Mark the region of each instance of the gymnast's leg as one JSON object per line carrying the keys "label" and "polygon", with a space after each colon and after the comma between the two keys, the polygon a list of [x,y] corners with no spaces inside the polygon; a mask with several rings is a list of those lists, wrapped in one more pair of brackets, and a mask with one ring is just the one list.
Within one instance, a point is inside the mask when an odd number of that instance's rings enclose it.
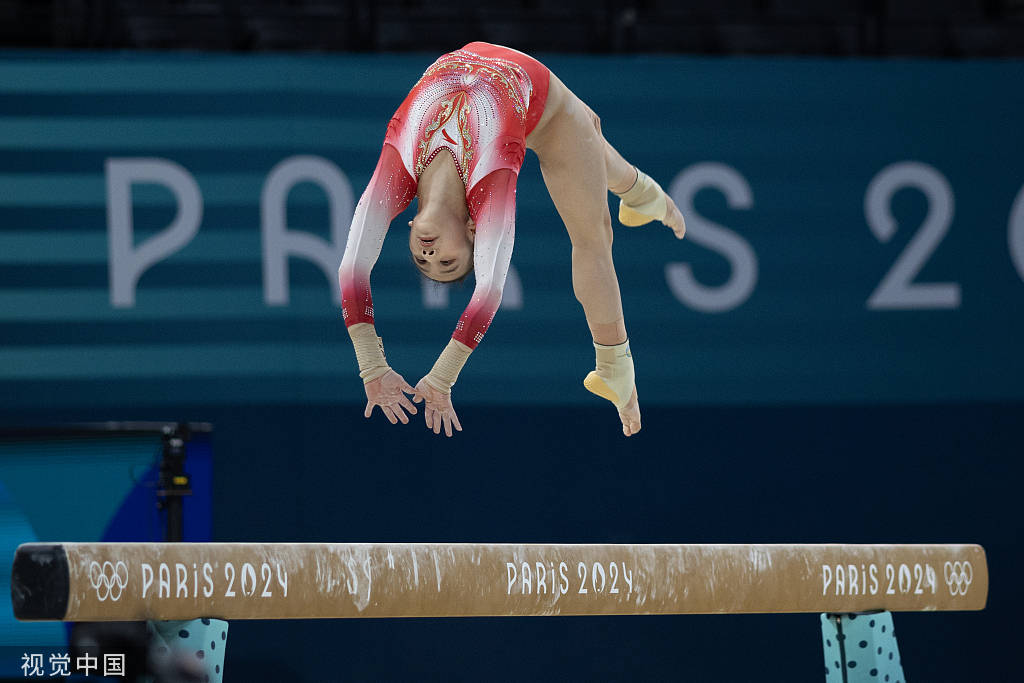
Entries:
{"label": "gymnast's leg", "polygon": [[619,217],[620,222],[628,226],[636,226],[643,225],[656,219],[671,228],[678,238],[683,238],[685,231],[685,222],[674,202],[655,181],[628,162],[608,141],[602,134],[599,117],[584,103],[576,98],[578,102],[586,112],[601,138],[609,190],[620,198]]}
{"label": "gymnast's leg", "polygon": [[612,402],[618,410],[624,434],[629,437],[640,430],[640,414],[618,283],[612,259],[612,231],[607,196],[609,182],[605,160],[605,142],[580,101],[564,89],[560,112],[552,117],[542,134],[533,141],[547,188],[572,241],[572,276],[574,293],[584,310],[596,349],[597,367],[583,382],[588,390]]}

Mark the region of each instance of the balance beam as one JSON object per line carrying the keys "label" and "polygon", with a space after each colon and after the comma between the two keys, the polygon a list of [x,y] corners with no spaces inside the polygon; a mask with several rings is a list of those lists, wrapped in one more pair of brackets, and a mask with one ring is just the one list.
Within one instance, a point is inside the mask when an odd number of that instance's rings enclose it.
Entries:
{"label": "balance beam", "polygon": [[175,620],[209,617],[225,619],[294,619],[327,618],[752,613],[842,613],[876,611],[983,610],[987,599],[988,576],[985,552],[979,545],[740,545],[593,545],[449,543],[80,543],[34,544],[19,546],[12,567],[12,597],[16,618],[27,621],[52,620],[75,621]]}

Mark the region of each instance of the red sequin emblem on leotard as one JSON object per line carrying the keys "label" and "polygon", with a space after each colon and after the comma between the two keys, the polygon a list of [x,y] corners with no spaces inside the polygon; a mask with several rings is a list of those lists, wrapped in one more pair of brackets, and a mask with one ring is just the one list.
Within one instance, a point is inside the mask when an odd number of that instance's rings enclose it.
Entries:
{"label": "red sequin emblem on leotard", "polygon": [[388,130],[387,141],[398,150],[405,166],[416,180],[442,149],[452,155],[467,190],[488,174],[503,167],[517,172],[523,161],[503,153],[503,138],[524,139],[526,121],[534,86],[528,73],[522,66],[505,59],[481,56],[464,48],[443,56],[427,69],[397,112]]}

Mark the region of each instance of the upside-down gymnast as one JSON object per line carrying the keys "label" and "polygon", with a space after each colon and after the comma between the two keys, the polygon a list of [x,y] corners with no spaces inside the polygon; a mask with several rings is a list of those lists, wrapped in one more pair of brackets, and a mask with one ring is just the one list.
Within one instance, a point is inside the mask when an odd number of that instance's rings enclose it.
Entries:
{"label": "upside-down gymnast", "polygon": [[[548,69],[525,53],[478,41],[440,57],[423,74],[390,121],[377,167],[355,210],[339,274],[345,322],[355,351],[367,398],[365,417],[378,405],[392,425],[418,412],[405,393],[423,404],[426,426],[437,434],[462,429],[451,400],[451,390],[463,366],[484,335],[498,308],[513,249],[516,181],[527,148],[538,156],[544,182],[571,239],[573,292],[583,308],[596,351],[596,368],[583,380],[587,390],[615,404],[626,437],[641,430],[640,412],[618,283],[612,259],[612,226],[606,197],[609,190],[620,198],[619,221],[634,227],[658,219],[682,239],[686,225],[677,207],[657,183],[626,161],[603,137],[598,117]],[[369,278],[391,221],[417,197],[417,213],[410,223],[409,246],[414,262],[425,277],[447,283],[475,272],[475,290],[449,342],[428,374],[413,387],[389,367],[375,329]]]}

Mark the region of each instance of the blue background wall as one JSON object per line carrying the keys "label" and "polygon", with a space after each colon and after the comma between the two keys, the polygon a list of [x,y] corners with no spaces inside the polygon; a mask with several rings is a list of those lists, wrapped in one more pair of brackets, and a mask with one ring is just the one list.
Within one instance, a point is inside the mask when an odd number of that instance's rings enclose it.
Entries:
{"label": "blue background wall", "polygon": [[[679,244],[664,230],[617,230],[615,252],[638,373],[645,431],[623,440],[613,411],[579,387],[592,359],[584,320],[571,293],[567,241],[531,157],[520,181],[516,267],[518,284],[456,387],[455,400],[466,431],[451,441],[434,438],[418,424],[397,427],[361,418],[361,386],[327,276],[307,261],[291,258],[289,303],[272,306],[264,289],[261,190],[277,164],[297,155],[320,157],[340,170],[356,198],[370,175],[388,117],[431,57],[238,57],[7,53],[0,66],[0,403],[4,420],[191,419],[215,423],[215,538],[222,540],[445,540],[586,542],[980,542],[988,548],[992,577],[990,608],[979,614],[896,615],[910,680],[996,680],[1009,677],[1013,613],[1024,606],[1012,571],[1021,561],[1021,517],[1015,504],[1024,409],[1024,190],[1023,63],[553,57],[544,61],[601,115],[605,134],[631,159],[662,182],[688,211],[689,239]],[[817,620],[806,616],[251,623],[234,624],[226,669],[243,680],[320,680],[325,669],[366,679],[538,677],[815,680],[822,674]],[[194,178],[203,201],[200,229],[185,247],[141,274],[132,306],[114,305],[108,232],[115,219],[104,170],[107,160],[141,157],[172,161]],[[393,365],[415,383],[443,346],[471,289],[425,293],[399,239],[392,239],[373,275],[378,325]],[[138,185],[131,192],[136,243],[166,228],[179,210],[167,187]],[[328,239],[331,214],[323,188],[306,182],[289,194],[286,226]],[[911,280],[941,287],[876,303],[879,284],[923,236],[935,235]],[[721,289],[718,309],[680,280],[685,264],[701,286]]]}

